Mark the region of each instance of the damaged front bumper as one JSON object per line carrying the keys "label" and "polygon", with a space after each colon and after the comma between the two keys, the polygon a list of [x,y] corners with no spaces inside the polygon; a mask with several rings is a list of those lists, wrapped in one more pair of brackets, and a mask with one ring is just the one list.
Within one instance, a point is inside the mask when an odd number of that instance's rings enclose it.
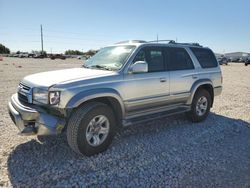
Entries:
{"label": "damaged front bumper", "polygon": [[11,97],[11,101],[8,104],[8,108],[10,116],[12,120],[20,131],[21,136],[22,135],[53,135],[60,134],[65,126],[66,122],[65,119],[55,116],[48,114],[45,110],[35,107],[30,106],[32,105],[26,105],[19,101],[17,94],[15,94]]}

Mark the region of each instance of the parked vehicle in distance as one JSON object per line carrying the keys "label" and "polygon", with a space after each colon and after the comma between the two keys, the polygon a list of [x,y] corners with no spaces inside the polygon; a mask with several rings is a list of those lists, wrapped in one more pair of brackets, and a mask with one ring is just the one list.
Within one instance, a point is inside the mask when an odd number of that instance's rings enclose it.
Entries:
{"label": "parked vehicle in distance", "polygon": [[61,54],[52,54],[50,57],[51,60],[59,59],[64,60],[67,58],[63,55]]}
{"label": "parked vehicle in distance", "polygon": [[247,59],[242,57],[240,58],[239,58],[238,62],[244,63],[246,60]]}
{"label": "parked vehicle in distance", "polygon": [[248,66],[250,63],[250,58],[247,58],[245,64],[245,66]]}
{"label": "parked vehicle in distance", "polygon": [[19,57],[19,54],[14,54],[13,57]]}
{"label": "parked vehicle in distance", "polygon": [[20,81],[17,93],[12,96],[8,106],[10,117],[23,135],[56,135],[66,131],[69,146],[77,153],[89,156],[106,150],[112,141],[116,133],[123,127],[179,113],[186,113],[188,118],[194,122],[200,122],[206,119],[214,102],[214,97],[222,93],[222,74],[218,63],[212,50],[195,43],[177,43],[173,41],[166,43],[159,41],[153,41],[149,42],[136,40],[137,41],[127,41],[103,48],[91,58],[80,68],[61,70],[39,73],[27,76]]}
{"label": "parked vehicle in distance", "polygon": [[30,58],[32,58],[36,55],[33,53],[29,53],[28,56]]}
{"label": "parked vehicle in distance", "polygon": [[86,57],[84,56],[77,56],[77,59],[82,60],[86,60]]}
{"label": "parked vehicle in distance", "polygon": [[48,57],[44,54],[36,54],[32,57],[35,58],[41,58],[42,59]]}
{"label": "parked vehicle in distance", "polygon": [[239,62],[240,58],[238,57],[232,57],[231,60],[231,62]]}
{"label": "parked vehicle in distance", "polygon": [[65,55],[63,56],[67,59],[68,58],[73,58],[73,56],[71,55]]}
{"label": "parked vehicle in distance", "polygon": [[228,59],[225,57],[220,57],[216,60],[218,61],[220,65],[228,65]]}
{"label": "parked vehicle in distance", "polygon": [[28,53],[21,53],[21,55],[20,53],[18,57],[21,58],[27,58],[28,57]]}

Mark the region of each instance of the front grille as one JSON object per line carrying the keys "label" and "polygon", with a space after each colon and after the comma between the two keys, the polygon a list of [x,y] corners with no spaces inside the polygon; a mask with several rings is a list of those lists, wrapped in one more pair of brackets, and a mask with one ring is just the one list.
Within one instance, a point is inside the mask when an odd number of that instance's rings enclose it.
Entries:
{"label": "front grille", "polygon": [[28,103],[28,97],[20,93],[18,93],[18,99],[21,101]]}
{"label": "front grille", "polygon": [[19,87],[23,89],[24,91],[28,91],[26,92],[28,93],[30,89],[30,87],[23,84],[24,83],[19,83]]}
{"label": "front grille", "polygon": [[18,99],[23,102],[30,103],[32,102],[30,100],[29,102],[29,97],[31,94],[31,88],[29,86],[25,85],[22,83],[20,83],[18,87]]}

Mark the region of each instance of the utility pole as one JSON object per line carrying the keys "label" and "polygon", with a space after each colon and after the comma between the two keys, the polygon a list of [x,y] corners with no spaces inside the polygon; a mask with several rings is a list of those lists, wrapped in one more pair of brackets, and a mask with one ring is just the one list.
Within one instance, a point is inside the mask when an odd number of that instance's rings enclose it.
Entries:
{"label": "utility pole", "polygon": [[158,42],[158,33],[157,35],[157,44]]}
{"label": "utility pole", "polygon": [[43,32],[42,25],[40,25],[41,29],[41,42],[42,54],[44,53],[43,48]]}

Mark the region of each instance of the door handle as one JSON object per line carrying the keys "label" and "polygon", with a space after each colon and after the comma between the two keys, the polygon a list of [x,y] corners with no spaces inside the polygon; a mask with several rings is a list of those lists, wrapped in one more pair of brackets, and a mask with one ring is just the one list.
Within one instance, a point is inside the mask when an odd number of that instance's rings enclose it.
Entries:
{"label": "door handle", "polygon": [[166,78],[160,78],[160,82],[166,82]]}

